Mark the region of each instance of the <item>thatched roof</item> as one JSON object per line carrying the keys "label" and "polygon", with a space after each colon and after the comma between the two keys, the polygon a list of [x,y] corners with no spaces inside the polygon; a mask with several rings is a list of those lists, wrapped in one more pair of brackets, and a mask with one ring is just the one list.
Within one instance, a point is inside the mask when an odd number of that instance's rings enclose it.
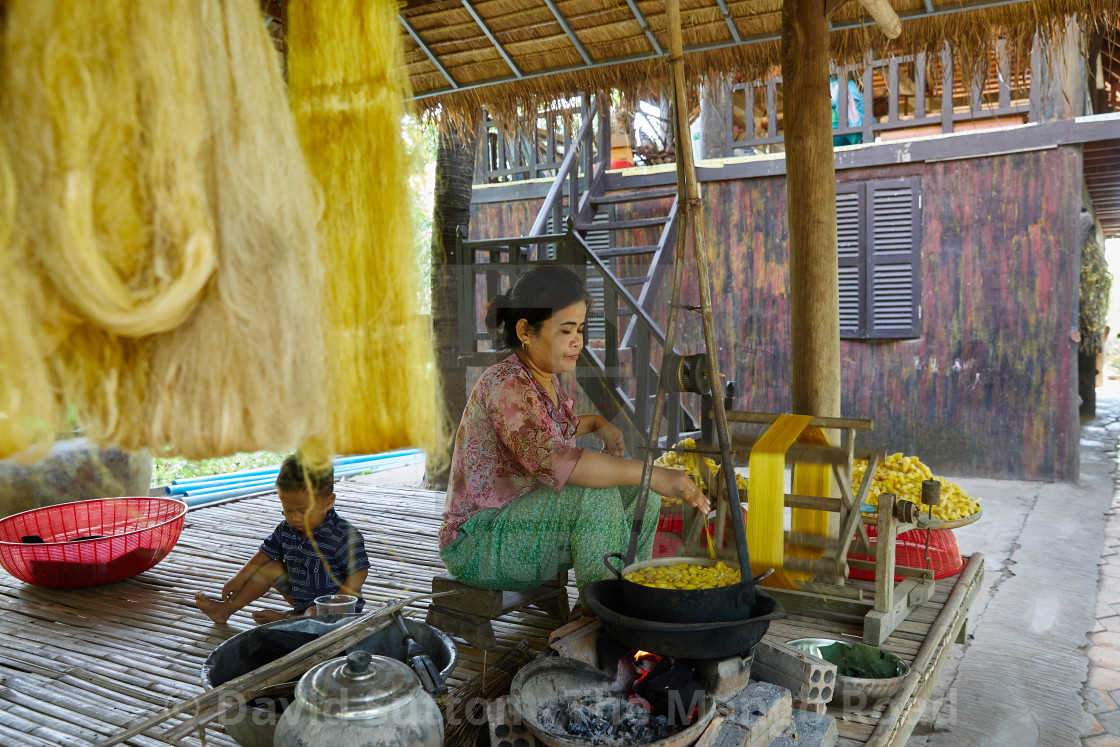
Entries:
{"label": "thatched roof", "polygon": [[[616,88],[628,94],[654,90],[668,78],[665,4],[659,0],[407,0],[400,16],[408,74],[419,109],[436,109],[472,120],[482,105],[500,116],[525,107],[584,92]],[[940,51],[948,41],[962,70],[984,63],[999,37],[1008,39],[1012,51],[1027,52],[1036,37],[1046,40],[1062,32],[1071,16],[1089,32],[1120,23],[1120,0],[889,0],[902,20],[902,36],[889,42],[855,0],[840,0],[833,16],[832,53],[836,62],[860,64],[867,58]],[[765,77],[780,64],[781,0],[681,0],[686,70],[693,83],[710,76],[738,75],[750,79]],[[1029,54],[1014,54],[1015,60],[1029,60]]]}

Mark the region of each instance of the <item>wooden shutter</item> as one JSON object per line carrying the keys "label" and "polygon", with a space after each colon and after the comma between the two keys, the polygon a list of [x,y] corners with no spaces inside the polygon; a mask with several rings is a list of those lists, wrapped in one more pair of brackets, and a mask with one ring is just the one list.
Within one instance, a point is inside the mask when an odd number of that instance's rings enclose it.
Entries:
{"label": "wooden shutter", "polygon": [[865,338],[865,314],[863,309],[864,265],[861,254],[863,221],[862,216],[863,184],[837,184],[836,204],[837,208],[840,337]]}
{"label": "wooden shutter", "polygon": [[920,260],[920,239],[919,182],[915,177],[895,180],[879,180],[868,183],[870,215],[869,244],[866,251],[865,278],[870,281],[867,286],[868,314],[865,330],[869,338],[905,338],[919,336]]}

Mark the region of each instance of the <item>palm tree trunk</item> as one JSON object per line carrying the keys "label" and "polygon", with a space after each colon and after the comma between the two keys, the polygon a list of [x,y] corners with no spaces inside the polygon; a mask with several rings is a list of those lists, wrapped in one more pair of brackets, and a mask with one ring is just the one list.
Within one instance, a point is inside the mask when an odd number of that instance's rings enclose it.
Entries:
{"label": "palm tree trunk", "polygon": [[472,189],[478,140],[476,131],[451,123],[446,116],[442,124],[437,151],[432,232],[431,271],[431,291],[433,340],[442,381],[442,401],[446,422],[451,426],[445,454],[430,454],[425,479],[428,487],[435,490],[446,490],[448,480],[452,439],[466,402],[465,367],[458,363],[459,316],[457,307],[456,262],[456,232],[461,230],[465,233],[469,226]]}

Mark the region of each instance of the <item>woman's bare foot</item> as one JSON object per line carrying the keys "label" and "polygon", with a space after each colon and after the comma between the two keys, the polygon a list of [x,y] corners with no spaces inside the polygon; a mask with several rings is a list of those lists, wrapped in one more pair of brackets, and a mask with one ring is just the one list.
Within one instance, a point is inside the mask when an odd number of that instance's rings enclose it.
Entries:
{"label": "woman's bare foot", "polygon": [[203,593],[200,592],[195,595],[195,605],[214,622],[220,624],[226,623],[232,614],[232,610],[229,609],[230,605],[226,602],[212,600]]}
{"label": "woman's bare foot", "polygon": [[257,610],[252,613],[253,620],[258,624],[287,619],[295,615],[292,611],[283,612],[265,609],[267,610]]}

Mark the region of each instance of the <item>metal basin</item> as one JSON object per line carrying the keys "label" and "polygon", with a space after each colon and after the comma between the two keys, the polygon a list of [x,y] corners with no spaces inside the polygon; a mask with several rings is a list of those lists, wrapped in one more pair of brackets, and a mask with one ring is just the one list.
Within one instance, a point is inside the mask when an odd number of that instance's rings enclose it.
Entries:
{"label": "metal basin", "polygon": [[784,618],[787,614],[779,603],[759,589],[755,589],[756,599],[750,610],[751,616],[743,619],[717,622],[695,623],[673,623],[652,621],[633,616],[625,605],[621,583],[615,579],[588,583],[582,590],[584,599],[599,618],[603,630],[622,645],[676,658],[701,659],[723,658],[734,655],[746,655],[765,634],[771,621]]}
{"label": "metal basin", "polygon": [[[881,649],[877,649],[887,659],[894,663],[896,675],[888,678],[863,678],[837,675],[833,697],[830,702],[846,709],[865,710],[873,706],[878,701],[889,699],[899,690],[910,671],[910,667],[896,655]],[[830,660],[821,654],[821,649],[837,643],[850,647],[852,642],[833,639],[805,638],[789,641],[788,645],[825,660]]]}
{"label": "metal basin", "polygon": [[[267,623],[234,635],[215,649],[202,666],[201,677],[204,688],[211,689],[283,656],[359,616],[355,613],[314,617],[301,617]],[[285,707],[291,702],[295,689],[293,684],[288,687],[276,686],[264,694],[264,698],[245,705],[220,718],[229,735],[243,747],[272,747],[275,729]],[[441,631],[426,624],[405,618],[409,631],[428,654],[445,681],[457,664],[457,649],[451,638]],[[356,651],[364,651],[406,662],[407,647],[397,625],[391,625],[364,639],[339,656]]]}
{"label": "metal basin", "polygon": [[[612,678],[591,665],[569,658],[556,657],[534,660],[518,671],[510,686],[510,702],[517,714],[542,743],[550,747],[582,747],[601,743],[588,738],[552,732],[541,723],[538,715],[542,704],[552,702],[559,691],[585,691],[606,688],[612,683]],[[645,747],[685,747],[694,743],[701,735],[714,715],[715,705],[711,698],[704,698],[698,716],[686,728],[664,739],[648,743]]]}

